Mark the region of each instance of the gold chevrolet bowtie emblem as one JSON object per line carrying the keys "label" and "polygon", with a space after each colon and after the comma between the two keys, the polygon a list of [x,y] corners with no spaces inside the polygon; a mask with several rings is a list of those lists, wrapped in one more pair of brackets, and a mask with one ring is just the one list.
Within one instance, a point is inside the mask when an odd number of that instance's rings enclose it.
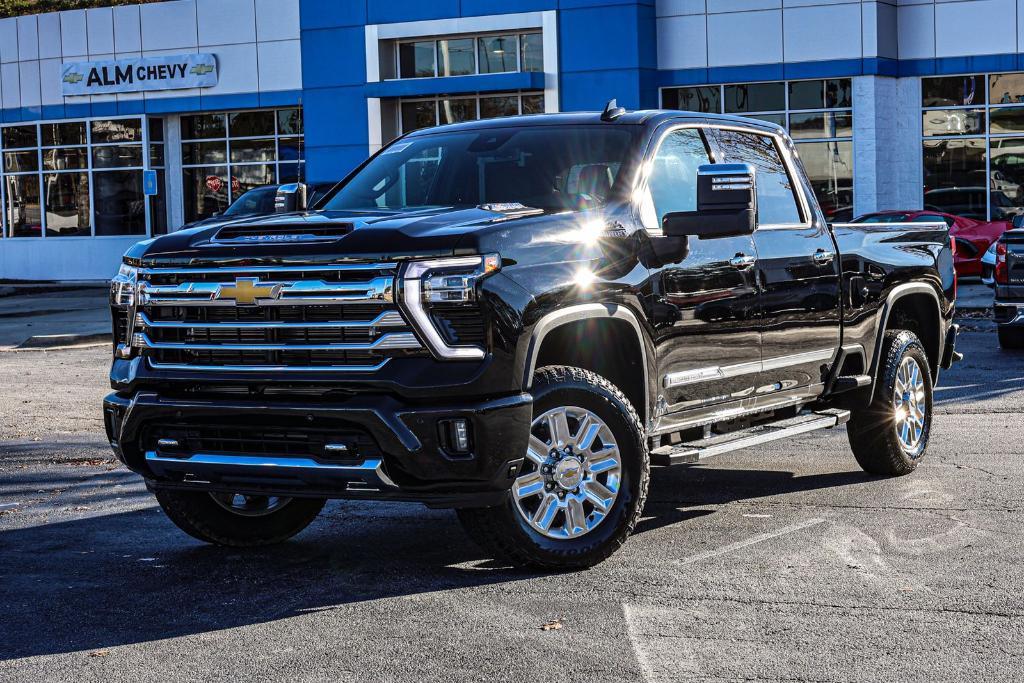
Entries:
{"label": "gold chevrolet bowtie emblem", "polygon": [[214,67],[212,65],[204,64],[197,64],[191,68],[190,73],[201,76],[209,73],[213,71]]}
{"label": "gold chevrolet bowtie emblem", "polygon": [[63,82],[74,84],[80,82],[83,78],[82,74],[77,73],[73,72],[68,72],[63,78]]}
{"label": "gold chevrolet bowtie emblem", "polygon": [[256,305],[260,299],[278,299],[283,285],[272,283],[260,285],[258,278],[237,278],[233,285],[223,285],[218,289],[215,299],[233,299],[237,305]]}

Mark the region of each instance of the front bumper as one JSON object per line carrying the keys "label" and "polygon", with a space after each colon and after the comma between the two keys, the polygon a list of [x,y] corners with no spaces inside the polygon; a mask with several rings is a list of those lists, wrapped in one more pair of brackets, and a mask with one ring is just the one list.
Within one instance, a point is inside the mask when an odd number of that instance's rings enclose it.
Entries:
{"label": "front bumper", "polygon": [[[115,455],[132,470],[144,476],[150,489],[172,488],[190,490],[227,491],[244,494],[421,501],[433,507],[481,507],[500,504],[517,473],[527,449],[532,412],[532,396],[524,393],[483,401],[441,404],[412,404],[385,395],[359,396],[343,401],[321,402],[227,398],[184,398],[141,391],[134,394],[112,393],[104,400],[104,423]],[[169,423],[186,430],[228,420],[237,428],[254,430],[285,423],[290,433],[300,433],[304,428],[340,430],[359,436],[360,450],[340,459],[283,452],[226,452],[218,450],[167,450],[157,442]],[[450,456],[443,447],[439,421],[451,419],[467,419],[474,439],[470,454]]]}

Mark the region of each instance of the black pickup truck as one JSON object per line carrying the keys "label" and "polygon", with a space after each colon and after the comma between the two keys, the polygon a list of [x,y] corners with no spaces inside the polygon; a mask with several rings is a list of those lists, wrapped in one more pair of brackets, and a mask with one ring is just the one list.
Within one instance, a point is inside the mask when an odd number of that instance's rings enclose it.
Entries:
{"label": "black pickup truck", "polygon": [[591,566],[622,545],[642,513],[652,466],[698,463],[714,455],[845,423],[860,467],[874,475],[906,475],[919,465],[930,437],[933,384],[957,356],[952,319],[956,284],[946,224],[826,224],[790,139],[777,125],[734,117],[655,111],[626,112],[611,105],[602,113],[555,114],[471,122],[419,131],[398,139],[366,161],[317,203],[273,216],[184,230],[138,244],[127,252],[111,290],[115,340],[104,424],[116,455],[144,479],[173,523],[200,540],[246,547],[283,541],[309,525],[329,497],[411,501],[455,509],[468,532],[488,553],[510,564],[555,569]]}
{"label": "black pickup truck", "polygon": [[1014,217],[1012,224],[1013,229],[1003,233],[996,245],[996,261],[993,273],[994,289],[994,316],[997,326],[999,343],[1002,348],[1016,350],[1024,349],[1024,215]]}

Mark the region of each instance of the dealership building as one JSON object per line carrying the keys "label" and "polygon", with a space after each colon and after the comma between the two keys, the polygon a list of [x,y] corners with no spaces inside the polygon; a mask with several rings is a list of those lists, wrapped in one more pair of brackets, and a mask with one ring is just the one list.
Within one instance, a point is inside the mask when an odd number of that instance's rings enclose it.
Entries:
{"label": "dealership building", "polygon": [[0,132],[2,225],[0,279],[71,280],[108,278],[130,244],[222,211],[247,189],[283,181],[325,182],[341,178],[364,158],[403,132],[449,122],[519,114],[600,109],[610,97],[629,108],[671,108],[752,116],[788,127],[826,213],[836,221],[878,209],[932,209],[994,221],[1015,214],[1024,200],[1024,24],[1019,0],[894,0],[887,2],[816,0],[178,0],[0,19]]}

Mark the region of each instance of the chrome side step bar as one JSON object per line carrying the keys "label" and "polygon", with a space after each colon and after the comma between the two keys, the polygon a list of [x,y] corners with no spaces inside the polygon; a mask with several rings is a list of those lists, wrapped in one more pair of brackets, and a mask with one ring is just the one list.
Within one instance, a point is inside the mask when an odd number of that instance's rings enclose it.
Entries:
{"label": "chrome side step bar", "polygon": [[805,411],[794,417],[704,439],[657,448],[651,451],[651,464],[663,466],[682,464],[692,464],[717,455],[801,434],[837,426],[849,421],[850,411],[840,409],[827,409],[816,411]]}
{"label": "chrome side step bar", "polygon": [[194,477],[215,479],[262,478],[297,480],[307,484],[344,482],[348,490],[381,491],[398,488],[384,471],[382,459],[368,459],[355,464],[323,463],[309,458],[293,457],[228,455],[198,453],[177,457],[161,454],[156,451],[146,451],[145,456],[146,463],[157,476],[165,476],[170,473],[190,475]]}

